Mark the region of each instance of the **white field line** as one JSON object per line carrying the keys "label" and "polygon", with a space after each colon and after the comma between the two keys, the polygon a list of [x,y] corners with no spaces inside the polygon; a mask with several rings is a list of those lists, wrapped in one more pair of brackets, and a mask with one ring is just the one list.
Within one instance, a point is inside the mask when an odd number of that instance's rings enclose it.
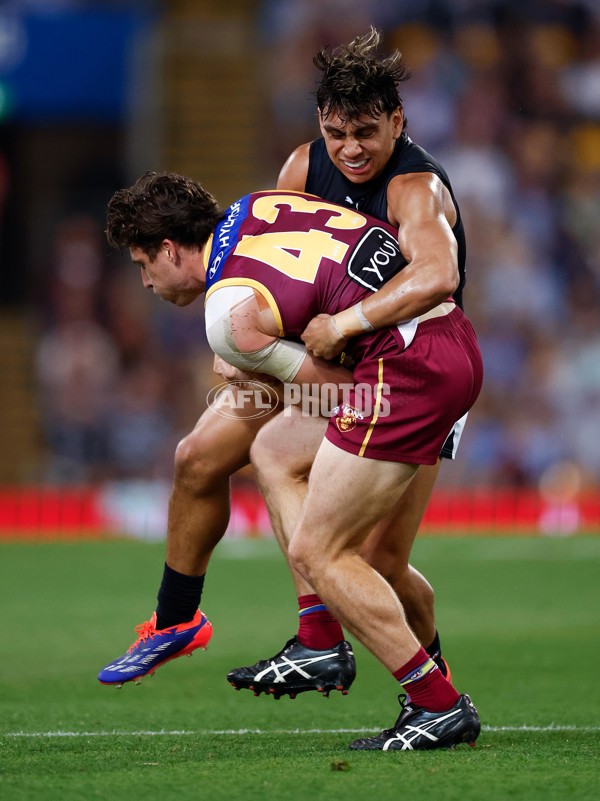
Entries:
{"label": "white field line", "polygon": [[[67,738],[90,737],[175,736],[189,735],[208,736],[270,735],[325,734],[347,734],[376,733],[381,729],[356,728],[340,729],[272,729],[268,730],[258,729],[202,730],[183,730],[85,731],[78,732],[68,731],[27,732],[23,731],[0,733],[0,737],[23,738],[53,738],[60,737]],[[491,733],[506,732],[580,732],[587,733],[600,732],[600,726],[550,725],[544,726],[523,725],[519,726],[482,726],[482,731]]]}

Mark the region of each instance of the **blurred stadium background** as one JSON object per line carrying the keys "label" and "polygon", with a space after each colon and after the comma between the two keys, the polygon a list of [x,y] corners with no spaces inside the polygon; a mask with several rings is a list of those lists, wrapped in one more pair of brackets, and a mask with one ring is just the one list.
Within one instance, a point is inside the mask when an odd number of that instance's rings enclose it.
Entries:
{"label": "blurred stadium background", "polygon": [[[85,535],[119,530],[145,538],[162,538],[175,444],[203,412],[207,392],[215,383],[199,307],[173,311],[139,288],[139,275],[108,249],[103,238],[104,210],[111,193],[148,169],[180,171],[201,181],[225,205],[250,190],[273,187],[282,161],[297,144],[317,136],[312,56],[322,45],[344,43],[373,23],[384,31],[386,47],[399,47],[414,77],[401,87],[411,136],[445,164],[460,202],[468,236],[467,310],[478,330],[486,365],[486,384],[466,428],[457,462],[444,465],[427,520],[427,530],[562,534],[600,531],[600,103],[600,5],[597,0],[228,0],[5,0],[0,3],[0,423],[0,536]],[[248,470],[235,477],[231,537],[268,533],[268,521]]]}

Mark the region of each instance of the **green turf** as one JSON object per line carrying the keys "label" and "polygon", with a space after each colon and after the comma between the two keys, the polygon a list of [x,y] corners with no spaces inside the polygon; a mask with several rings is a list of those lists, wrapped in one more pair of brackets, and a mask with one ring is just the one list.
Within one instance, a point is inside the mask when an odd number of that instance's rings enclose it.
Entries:
{"label": "green turf", "polygon": [[464,747],[448,752],[356,753],[346,750],[356,731],[392,725],[397,713],[397,687],[383,668],[357,646],[358,677],[349,695],[275,700],[233,690],[224,679],[229,668],[272,654],[296,630],[295,598],[282,561],[272,542],[224,542],[217,551],[207,579],[203,605],[216,629],[209,649],[161,668],[153,679],[117,690],[97,684],[97,671],[133,641],[133,626],[150,616],[162,568],[164,545],[124,541],[104,542],[5,544],[0,546],[0,606],[2,613],[0,656],[0,798],[4,801],[73,801],[77,799],[192,799],[286,801],[394,799],[573,801],[598,798],[599,702],[597,672],[600,656],[598,634],[600,538],[425,538],[417,543],[414,562],[436,586],[439,630],[458,690],[470,692],[479,709],[484,729],[475,749]]}

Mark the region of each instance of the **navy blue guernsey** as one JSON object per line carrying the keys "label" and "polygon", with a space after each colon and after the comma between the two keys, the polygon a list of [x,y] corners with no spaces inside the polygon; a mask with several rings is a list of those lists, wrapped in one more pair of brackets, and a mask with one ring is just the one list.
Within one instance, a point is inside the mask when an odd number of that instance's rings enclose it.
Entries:
{"label": "navy blue guernsey", "polygon": [[465,282],[466,248],[464,230],[459,209],[447,174],[438,162],[422,148],[414,143],[404,132],[397,141],[393,152],[383,171],[376,178],[361,184],[354,183],[344,176],[335,166],[328,155],[323,137],[311,142],[309,154],[309,164],[305,192],[317,195],[329,201],[353,207],[388,223],[387,187],[391,179],[397,175],[428,172],[436,174],[450,192],[456,210],[457,220],[452,230],[457,242],[457,257],[460,280],[459,286],[453,296],[458,306],[462,309],[462,292]]}

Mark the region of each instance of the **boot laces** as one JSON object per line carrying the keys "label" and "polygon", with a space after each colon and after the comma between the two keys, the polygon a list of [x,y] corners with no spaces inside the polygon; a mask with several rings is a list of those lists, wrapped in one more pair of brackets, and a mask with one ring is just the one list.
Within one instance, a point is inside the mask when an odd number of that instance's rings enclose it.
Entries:
{"label": "boot laces", "polygon": [[127,649],[131,652],[138,644],[145,641],[149,638],[153,638],[156,632],[155,627],[151,621],[145,621],[145,622],[135,627],[135,630],[138,635],[137,640]]}
{"label": "boot laces", "polygon": [[407,694],[398,694],[398,701],[401,707],[400,713],[394,725],[387,729],[383,730],[379,736],[390,737],[394,735],[400,723],[405,712],[405,708],[410,702],[406,695]]}

